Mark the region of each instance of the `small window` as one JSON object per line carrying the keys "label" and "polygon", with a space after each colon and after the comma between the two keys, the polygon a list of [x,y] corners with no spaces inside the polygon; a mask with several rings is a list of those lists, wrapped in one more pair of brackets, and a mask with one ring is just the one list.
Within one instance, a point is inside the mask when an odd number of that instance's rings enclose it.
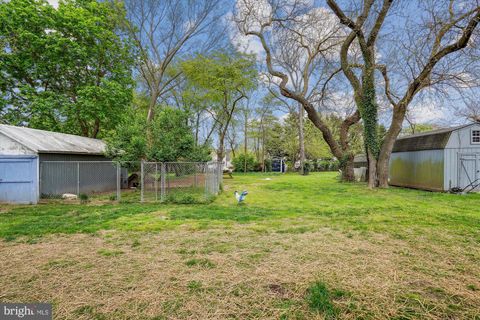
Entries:
{"label": "small window", "polygon": [[471,133],[471,140],[472,144],[480,144],[480,130],[472,130]]}

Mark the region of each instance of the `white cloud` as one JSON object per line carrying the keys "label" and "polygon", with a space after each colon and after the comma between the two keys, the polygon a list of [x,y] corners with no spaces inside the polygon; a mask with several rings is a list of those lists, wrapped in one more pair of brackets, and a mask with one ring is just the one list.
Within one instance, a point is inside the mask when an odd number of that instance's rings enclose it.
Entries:
{"label": "white cloud", "polygon": [[257,37],[243,35],[238,28],[234,19],[233,13],[230,12],[225,15],[225,20],[228,26],[228,30],[230,41],[239,51],[244,53],[256,55],[258,61],[262,62],[264,58],[264,51],[261,43]]}
{"label": "white cloud", "polygon": [[59,2],[59,0],[48,0],[48,3],[54,7],[54,8],[58,8]]}
{"label": "white cloud", "polygon": [[412,105],[409,110],[409,114],[414,123],[420,123],[429,123],[428,124],[441,122],[448,119],[449,115],[447,111],[438,104],[426,102],[422,102],[416,105]]}

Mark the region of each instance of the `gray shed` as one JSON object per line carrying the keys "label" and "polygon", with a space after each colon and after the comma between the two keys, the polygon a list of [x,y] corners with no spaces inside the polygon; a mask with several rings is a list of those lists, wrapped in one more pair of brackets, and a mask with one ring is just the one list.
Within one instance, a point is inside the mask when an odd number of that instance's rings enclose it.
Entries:
{"label": "gray shed", "polygon": [[398,138],[394,146],[390,160],[389,175],[389,185],[415,188],[434,191],[447,191],[453,188],[463,188],[480,182],[480,123],[474,123],[455,127],[442,129],[410,135]]}
{"label": "gray shed", "polygon": [[0,202],[19,203],[36,203],[42,194],[53,194],[90,192],[115,190],[117,170],[104,155],[105,145],[104,141],[74,135],[6,125],[0,125]]}

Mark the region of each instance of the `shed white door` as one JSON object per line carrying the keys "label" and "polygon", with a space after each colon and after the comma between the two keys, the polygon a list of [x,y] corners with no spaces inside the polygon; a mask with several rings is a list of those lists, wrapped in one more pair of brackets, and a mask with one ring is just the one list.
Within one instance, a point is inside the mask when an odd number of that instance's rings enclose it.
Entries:
{"label": "shed white door", "polygon": [[[459,157],[459,165],[458,186],[462,189],[467,188],[468,191],[471,187],[475,186],[480,183],[480,154],[461,154]],[[480,189],[477,185],[476,190]]]}
{"label": "shed white door", "polygon": [[37,171],[36,166],[37,162],[37,158],[27,157],[0,157],[0,202],[13,203],[37,203]]}

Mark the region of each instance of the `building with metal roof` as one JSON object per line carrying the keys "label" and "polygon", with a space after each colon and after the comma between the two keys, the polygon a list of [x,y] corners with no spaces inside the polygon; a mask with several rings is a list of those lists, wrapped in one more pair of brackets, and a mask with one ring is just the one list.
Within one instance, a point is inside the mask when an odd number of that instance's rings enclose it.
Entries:
{"label": "building with metal roof", "polygon": [[389,173],[389,185],[415,188],[434,191],[447,191],[453,188],[466,189],[479,189],[480,181],[480,123],[474,123],[465,125],[426,132],[400,137],[395,142],[390,160]]}
{"label": "building with metal roof", "polygon": [[0,125],[0,202],[19,203],[36,203],[42,195],[68,193],[78,194],[82,192],[105,191],[116,187],[117,168],[107,163],[110,159],[104,156],[106,144],[101,140],[61,133],[7,125]]}

